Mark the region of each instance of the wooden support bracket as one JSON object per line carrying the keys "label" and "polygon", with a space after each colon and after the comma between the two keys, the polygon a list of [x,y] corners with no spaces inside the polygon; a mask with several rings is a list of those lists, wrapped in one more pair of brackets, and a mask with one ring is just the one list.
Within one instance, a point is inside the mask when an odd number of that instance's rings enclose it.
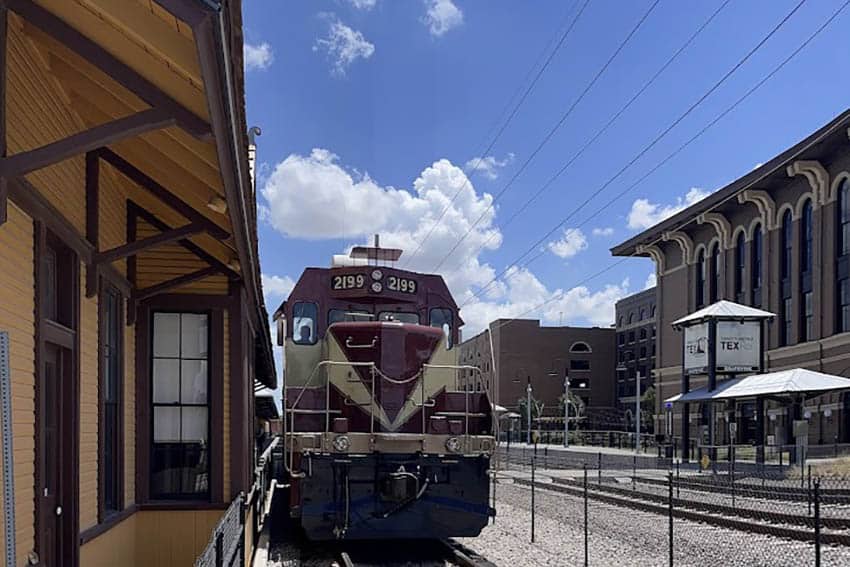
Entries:
{"label": "wooden support bracket", "polygon": [[138,301],[144,300],[174,288],[191,283],[198,280],[219,273],[218,269],[214,267],[208,267],[190,273],[179,276],[158,284],[137,291],[135,295],[135,300]]}
{"label": "wooden support bracket", "polygon": [[159,199],[192,222],[199,223],[212,236],[219,239],[226,239],[231,235],[212,220],[200,213],[194,208],[119,155],[105,147],[95,151],[99,157],[114,167],[128,178],[154,195]]}
{"label": "wooden support bracket", "polygon": [[112,262],[138,253],[151,248],[162,245],[185,239],[188,236],[199,233],[205,229],[197,223],[191,223],[184,226],[116,247],[106,251],[94,253],[93,262],[95,265],[99,265]]}

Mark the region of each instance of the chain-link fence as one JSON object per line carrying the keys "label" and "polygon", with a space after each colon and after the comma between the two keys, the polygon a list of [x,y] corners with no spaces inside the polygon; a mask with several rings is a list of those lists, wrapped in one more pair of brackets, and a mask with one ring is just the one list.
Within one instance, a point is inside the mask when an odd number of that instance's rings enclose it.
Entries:
{"label": "chain-link fence", "polygon": [[[623,556],[610,556],[608,545],[612,523],[603,519],[633,515],[639,524],[641,535],[652,542],[651,565],[684,565],[712,561],[716,564],[759,565],[850,565],[850,476],[823,476],[818,466],[792,467],[761,463],[752,466],[732,460],[702,471],[698,464],[682,464],[671,459],[645,456],[542,449],[512,447],[510,453],[502,449],[503,476],[513,477],[513,482],[531,489],[531,537],[535,537],[535,496],[539,504],[541,496],[582,501],[584,512],[584,556],[571,558],[571,564],[623,564]],[[725,549],[731,554],[720,561],[710,551]]]}

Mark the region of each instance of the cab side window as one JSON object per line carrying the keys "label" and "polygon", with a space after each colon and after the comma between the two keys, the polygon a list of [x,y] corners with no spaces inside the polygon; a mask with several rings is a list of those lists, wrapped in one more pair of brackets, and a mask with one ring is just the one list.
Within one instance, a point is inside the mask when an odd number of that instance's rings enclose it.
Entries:
{"label": "cab side window", "polygon": [[292,329],[294,343],[304,345],[311,345],[317,343],[317,322],[318,308],[316,303],[300,302],[293,305],[292,317],[293,322]]}
{"label": "cab side window", "polygon": [[453,315],[451,309],[437,308],[432,308],[429,315],[431,327],[441,328],[446,338],[448,350],[452,348]]}

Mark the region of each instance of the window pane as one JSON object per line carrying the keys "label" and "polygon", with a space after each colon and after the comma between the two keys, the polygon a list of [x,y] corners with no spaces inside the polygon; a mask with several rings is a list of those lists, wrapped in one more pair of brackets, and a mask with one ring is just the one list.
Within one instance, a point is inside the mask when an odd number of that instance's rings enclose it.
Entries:
{"label": "window pane", "polygon": [[206,442],[207,438],[207,407],[182,407],[182,424],[181,441],[190,443],[197,442]]}
{"label": "window pane", "polygon": [[181,314],[181,357],[186,358],[207,358],[208,342],[207,319],[207,315],[203,314]]}
{"label": "window pane", "polygon": [[176,359],[154,359],[153,364],[153,399],[154,403],[180,403],[180,361]]}
{"label": "window pane", "polygon": [[183,360],[181,363],[181,403],[186,404],[205,404],[207,400],[208,374],[207,375],[208,364],[206,361],[194,360]]}
{"label": "window pane", "polygon": [[441,328],[446,338],[448,348],[452,348],[452,312],[447,309],[431,309],[430,314],[430,326],[433,327]]}
{"label": "window pane", "polygon": [[293,308],[293,341],[297,344],[315,344],[317,339],[316,334],[317,306],[312,303],[307,303],[301,302],[295,304]]}
{"label": "window pane", "polygon": [[179,314],[167,313],[155,313],[153,327],[153,357],[175,357],[179,356],[180,322],[180,318]]}
{"label": "window pane", "polygon": [[154,442],[158,443],[165,442],[180,442],[180,407],[154,407]]}

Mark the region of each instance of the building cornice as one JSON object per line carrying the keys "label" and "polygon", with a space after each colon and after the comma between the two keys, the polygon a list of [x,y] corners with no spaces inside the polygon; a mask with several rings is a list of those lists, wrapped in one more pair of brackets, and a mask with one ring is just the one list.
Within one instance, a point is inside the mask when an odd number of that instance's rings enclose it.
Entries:
{"label": "building cornice", "polygon": [[720,239],[722,249],[728,249],[731,245],[731,239],[732,229],[731,224],[724,214],[717,212],[710,212],[701,214],[697,216],[697,223],[701,225],[707,223],[714,227]]}
{"label": "building cornice", "polygon": [[826,204],[829,196],[829,174],[822,164],[816,160],[797,160],[787,166],[786,172],[789,177],[800,175],[805,177],[813,191],[815,197],[814,201],[820,205]]}
{"label": "building cornice", "polygon": [[678,243],[682,252],[683,260],[681,265],[687,265],[691,263],[694,249],[693,241],[689,235],[681,231],[669,231],[662,234],[663,241],[673,241]]}
{"label": "building cornice", "polygon": [[738,194],[737,197],[739,204],[744,204],[751,203],[755,205],[763,219],[765,228],[772,231],[775,227],[775,211],[776,207],[774,199],[767,191],[759,189],[746,189]]}

